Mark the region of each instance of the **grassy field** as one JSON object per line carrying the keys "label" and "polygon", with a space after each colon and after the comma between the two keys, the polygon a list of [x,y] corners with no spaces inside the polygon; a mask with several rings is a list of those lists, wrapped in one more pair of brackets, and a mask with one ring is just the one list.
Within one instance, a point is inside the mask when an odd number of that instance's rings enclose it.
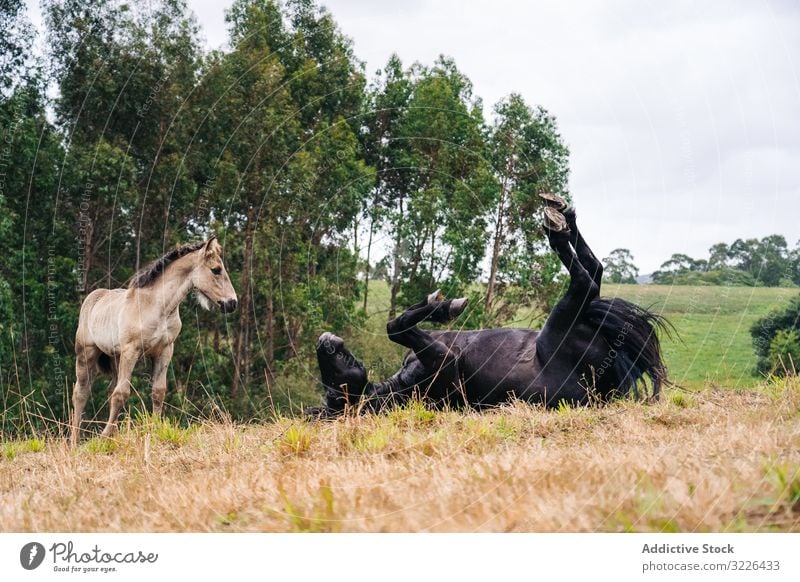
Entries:
{"label": "grassy field", "polygon": [[257,424],[208,423],[188,428],[150,419],[125,424],[115,440],[93,439],[72,450],[59,438],[3,443],[0,454],[0,530],[11,531],[665,531],[800,531],[800,382],[780,382],[758,389],[675,392],[654,406],[623,401],[606,407],[548,411],[518,403],[485,413],[433,412],[416,403],[380,416],[357,417],[313,424],[285,417]]}
{"label": "grassy field", "polygon": [[[691,389],[671,388],[656,405],[620,402],[604,407],[547,411],[518,402],[484,414],[428,410],[418,402],[386,414],[318,423],[282,416],[248,424],[206,421],[184,428],[165,419],[126,419],[116,439],[90,439],[73,450],[57,436],[0,442],[0,531],[800,531],[800,380],[759,380],[750,375],[754,362],[748,329],[754,320],[786,302],[797,290],[698,287],[606,286],[604,294],[624,297],[669,316],[684,342],[664,341],[673,380]],[[385,285],[374,286],[367,322],[346,337],[354,353],[363,359],[373,377],[383,378],[395,371],[403,351],[384,336],[388,295]],[[311,367],[287,380],[284,388],[297,384],[296,398],[311,401],[320,397],[314,390],[315,371]],[[541,317],[522,313],[516,325],[541,325]]]}

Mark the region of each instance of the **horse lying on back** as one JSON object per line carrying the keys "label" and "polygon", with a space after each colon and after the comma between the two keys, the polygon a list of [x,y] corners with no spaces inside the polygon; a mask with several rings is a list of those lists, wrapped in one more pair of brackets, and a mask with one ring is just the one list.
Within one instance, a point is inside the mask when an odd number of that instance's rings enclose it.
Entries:
{"label": "horse lying on back", "polygon": [[349,406],[375,411],[417,397],[439,406],[482,408],[515,399],[552,407],[563,402],[582,405],[595,401],[603,402],[628,395],[657,398],[667,375],[656,330],[669,324],[661,317],[622,299],[599,298],[603,268],[586,243],[577,227],[575,211],[558,196],[543,193],[546,204],[544,225],[551,246],[569,272],[570,282],[566,293],[552,311],[541,331],[508,328],[469,331],[425,331],[416,325],[424,320],[444,324],[456,317],[466,308],[467,299],[445,300],[437,291],[387,324],[389,339],[409,348],[400,370],[387,380],[376,384],[369,382],[365,368],[346,348],[342,339],[330,333],[322,333],[317,346],[317,356],[325,393],[323,407],[312,410],[312,414],[327,416],[339,414]]}
{"label": "horse lying on back", "polygon": [[75,345],[76,357],[76,381],[73,392],[72,443],[78,443],[83,413],[98,369],[115,376],[116,380],[110,401],[109,419],[102,434],[107,437],[113,434],[119,413],[130,395],[130,378],[136,362],[144,356],[153,359],[152,386],[153,413],[161,414],[165,395],[167,370],[173,354],[174,343],[181,329],[179,305],[193,289],[201,305],[207,309],[216,304],[225,314],[234,311],[237,305],[237,298],[221,258],[222,249],[214,236],[209,240],[176,248],[148,266],[134,276],[127,288],[95,290],[86,297],[81,307]]}

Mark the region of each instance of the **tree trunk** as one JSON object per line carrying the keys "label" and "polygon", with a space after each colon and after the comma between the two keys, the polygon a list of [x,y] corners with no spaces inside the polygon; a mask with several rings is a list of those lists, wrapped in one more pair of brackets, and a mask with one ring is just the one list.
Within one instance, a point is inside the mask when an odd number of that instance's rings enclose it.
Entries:
{"label": "tree trunk", "polygon": [[493,299],[500,253],[504,236],[504,215],[506,195],[506,182],[504,179],[501,188],[501,193],[497,211],[495,226],[495,231],[488,284],[485,301],[485,310],[487,314],[491,311]]}
{"label": "tree trunk", "polygon": [[271,267],[268,266],[266,275],[269,283],[267,292],[265,320],[266,328],[265,348],[266,370],[267,383],[271,385],[274,378],[273,369],[274,365],[275,349],[274,318],[273,288],[272,279]]}
{"label": "tree trunk", "polygon": [[397,298],[400,282],[400,257],[402,238],[403,216],[403,197],[401,196],[399,200],[399,216],[396,228],[392,281],[390,292],[390,306],[388,318],[390,321],[396,317],[397,302]]}
{"label": "tree trunk", "polygon": [[367,311],[369,286],[370,268],[370,261],[371,249],[374,231],[374,217],[372,217],[370,223],[370,228],[366,254],[365,277],[365,284],[363,305],[363,309],[366,314]]}
{"label": "tree trunk", "polygon": [[[495,226],[495,232],[490,270],[490,275],[488,283],[485,304],[485,311],[488,315],[491,310],[494,299],[494,294],[496,283],[496,278],[499,259],[505,234],[504,230],[505,210],[505,205],[512,182],[512,175],[514,171],[514,156],[512,152],[508,157],[506,165],[506,174],[502,177],[500,197]],[[507,138],[509,148],[512,143],[510,134]]]}
{"label": "tree trunk", "polygon": [[231,395],[234,400],[240,397],[243,387],[245,390],[249,382],[249,344],[251,301],[252,292],[251,287],[251,279],[253,256],[253,232],[255,221],[255,208],[248,208],[245,232],[244,261],[242,271],[239,327],[236,341],[234,379]]}
{"label": "tree trunk", "polygon": [[435,265],[435,250],[436,228],[435,225],[431,232],[430,247],[430,279],[431,277],[430,289],[433,290],[436,286],[436,280],[434,275]]}

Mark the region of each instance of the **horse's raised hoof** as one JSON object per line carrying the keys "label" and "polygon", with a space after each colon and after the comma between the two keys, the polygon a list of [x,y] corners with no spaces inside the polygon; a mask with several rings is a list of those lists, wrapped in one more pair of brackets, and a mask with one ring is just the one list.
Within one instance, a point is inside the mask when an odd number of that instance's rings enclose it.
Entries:
{"label": "horse's raised hoof", "polygon": [[569,228],[572,229],[576,224],[576,211],[574,206],[570,206],[560,211],[566,220]]}
{"label": "horse's raised hoof", "polygon": [[430,304],[443,301],[444,297],[440,289],[438,289],[427,296],[427,304],[431,305]]}
{"label": "horse's raised hoof", "polygon": [[451,301],[449,308],[449,318],[453,319],[459,316],[465,309],[468,303],[468,298],[459,298]]}
{"label": "horse's raised hoof", "polygon": [[549,208],[554,208],[555,210],[562,211],[568,207],[567,202],[561,197],[555,194],[548,192],[539,192],[539,197],[543,199]]}
{"label": "horse's raised hoof", "polygon": [[544,227],[551,232],[560,233],[565,233],[570,231],[566,220],[563,214],[554,208],[546,207],[544,210]]}

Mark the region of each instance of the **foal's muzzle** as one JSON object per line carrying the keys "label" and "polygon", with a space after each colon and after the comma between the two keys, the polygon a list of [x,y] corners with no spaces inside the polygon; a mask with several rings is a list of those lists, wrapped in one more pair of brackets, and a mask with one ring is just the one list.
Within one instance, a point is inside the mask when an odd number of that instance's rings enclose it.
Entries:
{"label": "foal's muzzle", "polygon": [[222,300],[218,301],[218,305],[223,313],[229,313],[235,311],[237,304],[237,299],[230,299],[222,301]]}

